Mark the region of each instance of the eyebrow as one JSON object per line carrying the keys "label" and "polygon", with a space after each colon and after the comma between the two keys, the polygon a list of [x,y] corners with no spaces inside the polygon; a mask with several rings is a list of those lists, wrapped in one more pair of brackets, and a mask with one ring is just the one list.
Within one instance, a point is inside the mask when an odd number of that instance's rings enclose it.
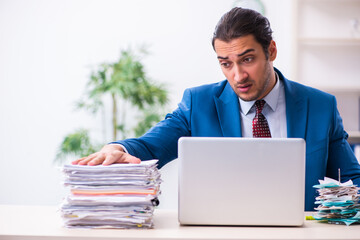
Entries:
{"label": "eyebrow", "polygon": [[[243,52],[237,55],[239,57],[240,57],[250,52],[255,51],[255,49],[248,49]],[[217,56],[218,59],[220,59],[226,60],[230,57],[227,57]]]}

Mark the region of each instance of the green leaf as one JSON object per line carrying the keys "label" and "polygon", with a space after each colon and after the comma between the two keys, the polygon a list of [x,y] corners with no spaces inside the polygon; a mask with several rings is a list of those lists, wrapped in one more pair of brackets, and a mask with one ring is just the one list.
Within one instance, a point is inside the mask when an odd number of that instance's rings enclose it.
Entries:
{"label": "green leaf", "polygon": [[146,111],[145,113],[144,111],[142,118],[134,129],[135,135],[137,137],[139,137],[146,133],[150,128],[154,126],[161,120],[162,116],[162,114],[160,114],[154,111]]}
{"label": "green leaf", "polygon": [[66,135],[62,143],[61,144],[55,159],[56,162],[60,162],[64,160],[68,157],[70,156],[76,158],[87,156],[87,155],[96,151],[96,148],[91,144],[88,130],[84,129],[80,129],[71,134]]}
{"label": "green leaf", "polygon": [[[131,48],[121,50],[120,57],[117,61],[110,63],[101,63],[97,68],[92,70],[83,96],[75,103],[76,109],[83,109],[95,115],[101,108],[112,109],[113,114],[112,129],[115,129],[114,137],[119,131],[124,138],[129,135],[141,136],[161,119],[161,114],[154,110],[165,105],[168,101],[168,92],[165,86],[154,82],[147,75],[141,58],[148,53],[146,47],[143,47],[134,52]],[[57,161],[61,161],[67,157],[72,156],[83,157],[95,151],[97,147],[91,143],[88,130],[81,129],[66,136],[60,146],[56,157]],[[135,129],[126,129],[125,125],[126,119],[125,111],[127,104],[124,103],[130,103],[132,110],[139,110],[142,114]],[[113,106],[107,107],[108,101],[103,101],[108,97],[120,100],[110,101]],[[118,108],[121,109],[122,116],[118,118]]]}

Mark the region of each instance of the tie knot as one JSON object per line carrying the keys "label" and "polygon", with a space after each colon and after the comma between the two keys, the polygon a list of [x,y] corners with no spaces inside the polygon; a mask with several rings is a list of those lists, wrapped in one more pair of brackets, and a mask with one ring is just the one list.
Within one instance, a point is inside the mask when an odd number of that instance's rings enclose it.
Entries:
{"label": "tie knot", "polygon": [[256,110],[256,114],[260,114],[261,113],[266,102],[264,101],[266,100],[258,100],[255,102]]}

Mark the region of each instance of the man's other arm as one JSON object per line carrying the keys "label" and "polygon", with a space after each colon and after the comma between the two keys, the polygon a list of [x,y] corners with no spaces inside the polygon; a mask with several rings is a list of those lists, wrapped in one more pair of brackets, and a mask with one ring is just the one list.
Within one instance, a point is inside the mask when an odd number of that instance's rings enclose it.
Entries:
{"label": "man's other arm", "polygon": [[[159,159],[159,168],[177,157],[177,141],[181,136],[191,136],[190,124],[191,110],[191,90],[187,89],[184,93],[183,98],[174,112],[166,115],[165,119],[152,128],[140,138],[134,138],[113,142],[103,147],[100,151],[83,158],[78,159],[72,162],[73,164],[86,165],[96,165],[100,164],[107,165],[114,163],[138,163],[142,160]],[[129,153],[126,153],[122,147],[123,145]]]}

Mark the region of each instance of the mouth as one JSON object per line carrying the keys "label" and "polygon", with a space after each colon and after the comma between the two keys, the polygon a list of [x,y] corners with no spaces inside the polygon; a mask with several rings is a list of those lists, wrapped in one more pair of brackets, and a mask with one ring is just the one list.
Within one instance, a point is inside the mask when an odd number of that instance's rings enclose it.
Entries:
{"label": "mouth", "polygon": [[238,85],[237,88],[239,91],[243,93],[248,92],[252,85],[252,84],[247,83],[247,84]]}

